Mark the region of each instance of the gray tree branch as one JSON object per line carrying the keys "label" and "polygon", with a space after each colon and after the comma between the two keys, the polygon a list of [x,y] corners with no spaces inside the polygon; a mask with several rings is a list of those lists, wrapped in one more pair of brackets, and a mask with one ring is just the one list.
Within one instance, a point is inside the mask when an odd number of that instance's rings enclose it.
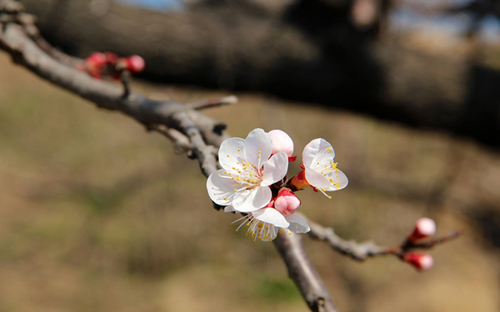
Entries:
{"label": "gray tree branch", "polygon": [[[23,23],[22,9],[16,1],[4,0],[0,5],[0,21],[2,28],[0,35],[0,47],[11,55],[16,63],[21,65],[40,77],[58,86],[94,103],[100,108],[119,111],[145,125],[146,129],[159,132],[171,139],[179,150],[186,151],[189,157],[198,159],[203,174],[207,176],[218,169],[217,154],[218,147],[223,140],[229,137],[224,130],[226,125],[215,121],[193,110],[235,102],[235,98],[231,97],[220,100],[185,105],[172,101],[160,102],[149,99],[138,93],[124,91],[123,89],[106,82],[97,80],[67,64],[63,64],[65,59],[74,64],[75,58],[65,58],[64,54],[57,52],[57,59],[46,52],[52,50],[49,46],[40,47],[37,40],[28,34],[38,33],[33,30],[34,25]],[[286,265],[290,276],[298,287],[306,302],[312,311],[336,312],[337,310],[323,282],[309,260],[297,235],[280,235],[274,242]]]}
{"label": "gray tree branch", "polygon": [[404,240],[401,245],[393,246],[380,246],[371,241],[359,243],[353,240],[345,240],[336,234],[333,228],[329,227],[325,227],[308,219],[304,215],[300,215],[307,221],[310,226],[311,230],[309,233],[311,237],[326,242],[332,249],[353,259],[359,261],[363,261],[369,258],[382,255],[393,255],[399,258],[406,252],[418,249],[429,249],[437,245],[459,237],[462,233],[459,231],[454,231],[446,235],[434,238],[423,242],[414,243]]}

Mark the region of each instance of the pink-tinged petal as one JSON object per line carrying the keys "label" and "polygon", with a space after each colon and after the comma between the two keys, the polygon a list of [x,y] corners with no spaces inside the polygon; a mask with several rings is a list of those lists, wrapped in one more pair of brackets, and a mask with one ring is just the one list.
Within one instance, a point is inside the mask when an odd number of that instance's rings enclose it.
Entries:
{"label": "pink-tinged petal", "polygon": [[282,188],[275,199],[273,204],[274,208],[284,215],[293,214],[298,207],[300,206],[301,202],[299,198],[288,188]]}
{"label": "pink-tinged petal", "polygon": [[288,134],[281,130],[273,130],[269,132],[270,137],[271,136],[273,148],[272,149],[272,154],[276,154],[280,152],[285,152],[290,157],[293,153],[294,149],[294,145],[293,141]]}
{"label": "pink-tinged petal", "polygon": [[306,167],[305,173],[305,177],[306,179],[309,184],[316,188],[323,189],[328,189],[332,186],[330,182],[326,177],[315,171]]}
{"label": "pink-tinged petal", "polygon": [[302,156],[303,165],[307,168],[311,168],[319,165],[327,163],[335,157],[335,153],[333,148],[331,144],[323,139],[319,138],[313,140],[305,146]]}
{"label": "pink-tinged petal", "polygon": [[207,190],[212,201],[214,201],[216,204],[225,206],[231,204],[231,196],[235,193],[234,189],[238,187],[238,183],[230,179],[224,177],[224,170],[222,169],[211,174],[207,180]]}
{"label": "pink-tinged petal", "polygon": [[264,165],[263,174],[263,178],[261,184],[262,186],[266,186],[271,185],[283,179],[288,171],[288,157],[286,153],[282,152],[272,156]]}
{"label": "pink-tinged petal", "polygon": [[227,170],[234,170],[231,168],[237,168],[241,167],[241,160],[244,160],[244,148],[245,140],[241,138],[229,138],[222,142],[219,151],[219,162],[222,167]]}
{"label": "pink-tinged petal", "polygon": [[288,228],[289,224],[283,215],[273,208],[264,208],[266,209],[261,209],[252,213],[253,217],[259,220],[267,223],[272,224],[276,227],[284,228]]}
{"label": "pink-tinged petal", "polygon": [[241,212],[252,212],[264,207],[271,201],[272,197],[272,193],[269,187],[258,187],[248,190],[241,191],[235,194],[232,204],[235,210]]}
{"label": "pink-tinged petal", "polygon": [[244,149],[244,153],[246,160],[250,162],[250,164],[260,169],[264,163],[268,160],[272,152],[272,140],[269,134],[263,130],[258,128],[251,131],[245,140]]}
{"label": "pink-tinged petal", "polygon": [[236,212],[236,211],[232,205],[228,205],[230,206],[226,206],[224,209],[224,212],[228,213],[229,212]]}
{"label": "pink-tinged petal", "polygon": [[298,215],[293,214],[291,215],[286,215],[285,218],[290,224],[291,225],[287,228],[291,231],[295,233],[306,233],[310,231],[310,228],[306,221]]}
{"label": "pink-tinged petal", "polygon": [[327,190],[325,191],[335,191],[343,189],[347,186],[349,182],[347,177],[342,171],[338,170],[338,172],[333,171],[328,174],[327,175],[328,179],[332,179],[333,183],[331,181],[329,182],[335,185],[330,185],[330,187],[325,189]]}

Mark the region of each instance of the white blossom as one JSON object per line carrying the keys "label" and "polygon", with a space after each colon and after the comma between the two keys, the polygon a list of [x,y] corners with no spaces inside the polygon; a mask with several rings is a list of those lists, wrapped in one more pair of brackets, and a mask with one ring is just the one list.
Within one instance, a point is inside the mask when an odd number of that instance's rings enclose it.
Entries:
{"label": "white blossom", "polygon": [[337,163],[334,163],[335,152],[330,143],[323,139],[319,138],[311,141],[304,149],[302,156],[303,165],[305,169],[305,179],[310,185],[330,198],[325,192],[339,190],[344,188],[348,185],[348,180],[345,174],[337,168]]}
{"label": "white blossom", "polygon": [[[272,193],[269,186],[283,179],[288,169],[288,156],[284,151],[271,156],[273,147],[270,135],[261,129],[255,129],[249,133],[246,139],[232,138],[225,140],[221,145],[219,151],[219,162],[223,169],[217,171],[210,175],[207,181],[207,189],[210,197],[217,205],[230,206],[237,212],[255,212],[269,204],[272,198]],[[284,223],[279,227],[286,227]]]}

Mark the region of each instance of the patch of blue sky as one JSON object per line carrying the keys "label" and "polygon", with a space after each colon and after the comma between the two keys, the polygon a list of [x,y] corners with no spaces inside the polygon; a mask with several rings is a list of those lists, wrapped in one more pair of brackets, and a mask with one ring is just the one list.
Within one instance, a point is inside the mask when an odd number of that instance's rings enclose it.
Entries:
{"label": "patch of blue sky", "polygon": [[481,35],[488,41],[493,42],[497,44],[500,44],[500,20],[494,16],[490,15],[485,18],[482,23],[481,31]]}
{"label": "patch of blue sky", "polygon": [[166,11],[173,10],[179,10],[183,8],[183,2],[180,0],[114,0],[112,1],[123,3],[130,5],[146,8],[150,9]]}
{"label": "patch of blue sky", "polygon": [[[425,31],[432,30],[442,32],[447,34],[459,36],[465,34],[474,16],[465,14],[455,15],[442,15],[431,17],[418,14],[410,10],[400,9],[398,10],[394,10],[391,15],[391,24],[392,30],[398,32],[398,31],[419,30]],[[500,44],[500,20],[492,15],[483,19],[480,29],[480,36],[488,42],[493,43]],[[462,3],[471,2],[468,0],[463,0]]]}

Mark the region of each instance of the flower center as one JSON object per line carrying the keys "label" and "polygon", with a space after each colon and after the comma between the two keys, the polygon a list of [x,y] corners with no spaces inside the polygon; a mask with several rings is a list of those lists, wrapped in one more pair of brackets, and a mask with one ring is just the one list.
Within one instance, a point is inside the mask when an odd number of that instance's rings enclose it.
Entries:
{"label": "flower center", "polygon": [[[231,168],[233,170],[226,171],[222,174],[217,175],[220,177],[231,179],[236,182],[239,188],[237,188],[233,191],[235,192],[247,189],[251,189],[260,185],[263,179],[263,167],[259,171],[256,166],[251,165],[248,161],[240,160],[235,166]],[[260,157],[259,162],[260,164]]]}
{"label": "flower center", "polygon": [[[329,152],[333,152],[331,148],[326,148],[326,149],[316,155],[313,160],[311,166],[312,169],[315,169],[323,164],[323,159],[329,156],[327,156]],[[333,163],[333,160],[330,160],[329,162],[332,168],[335,169],[336,169],[336,167],[337,163]],[[324,166],[327,167],[328,165]]]}
{"label": "flower center", "polygon": [[[248,226],[245,236],[251,235],[252,236],[254,244],[258,238],[263,241],[269,240],[270,241],[276,238],[278,233],[278,229],[272,224],[261,221],[253,217],[254,216],[250,213],[230,223],[231,226],[238,222],[242,222],[235,231],[238,232],[240,228],[244,225]],[[282,234],[283,232],[281,229],[280,231]]]}

